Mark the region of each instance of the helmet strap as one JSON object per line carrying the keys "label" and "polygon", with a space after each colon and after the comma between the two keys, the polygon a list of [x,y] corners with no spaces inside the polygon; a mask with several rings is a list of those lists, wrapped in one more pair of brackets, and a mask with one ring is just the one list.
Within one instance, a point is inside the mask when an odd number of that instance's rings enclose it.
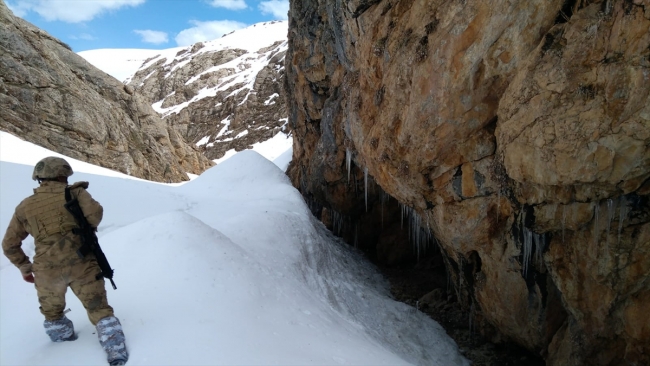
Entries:
{"label": "helmet strap", "polygon": [[54,181],[59,182],[61,181],[57,178],[38,178],[37,176],[37,180],[39,184],[40,184],[46,181]]}

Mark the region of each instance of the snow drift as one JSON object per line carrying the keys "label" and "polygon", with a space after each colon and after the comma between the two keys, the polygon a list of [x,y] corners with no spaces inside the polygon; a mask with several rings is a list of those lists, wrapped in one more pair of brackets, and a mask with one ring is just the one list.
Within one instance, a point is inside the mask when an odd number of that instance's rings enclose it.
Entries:
{"label": "snow drift", "polygon": [[[115,272],[116,290],[108,289],[109,301],[123,324],[131,357],[128,365],[233,364],[261,365],[350,364],[394,365],[398,364],[467,365],[456,346],[439,325],[425,315],[406,305],[392,300],[386,283],[374,268],[357,252],[331,235],[309,212],[300,195],[278,167],[253,151],[244,151],[206,172],[191,182],[178,186],[79,172],[85,170],[79,162],[69,159],[76,174],[71,178],[90,181],[89,192],[105,207],[105,218],[99,228],[99,240]],[[3,255],[0,269],[0,363],[8,365],[105,365],[105,357],[83,308],[74,295],[68,295],[69,316],[79,335],[78,341],[53,345],[44,333],[35,291]],[[31,192],[31,166],[1,161],[2,182],[0,189],[0,236],[4,231],[16,205]],[[23,243],[28,255],[34,254],[31,236]],[[3,149],[2,160],[12,160]],[[24,152],[33,147],[26,144],[20,148]],[[97,168],[95,172],[105,175],[105,170]]]}

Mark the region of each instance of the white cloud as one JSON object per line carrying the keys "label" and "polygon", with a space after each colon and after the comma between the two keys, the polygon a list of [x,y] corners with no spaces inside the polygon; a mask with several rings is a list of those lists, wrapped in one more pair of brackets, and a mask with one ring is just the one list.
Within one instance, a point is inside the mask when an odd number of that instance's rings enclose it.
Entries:
{"label": "white cloud", "polygon": [[162,44],[168,42],[168,35],[166,32],[151,30],[134,30],[133,32],[141,36],[142,42],[156,44]]}
{"label": "white cloud", "polygon": [[21,5],[17,3],[18,4],[14,4],[12,3],[7,1],[6,4],[8,8],[12,11],[14,15],[21,18],[27,15],[28,9]]}
{"label": "white cloud", "polygon": [[289,4],[289,0],[270,0],[268,1],[263,1],[259,4],[258,8],[260,9],[263,14],[270,14],[277,18],[277,19],[284,20],[288,19]]}
{"label": "white cloud", "polygon": [[104,12],[114,10],[128,6],[138,6],[147,0],[104,0],[98,1],[76,0],[15,0],[11,2],[7,2],[8,7],[13,11],[16,16],[23,17],[31,11],[38,14],[47,21],[55,21],[57,20],[70,23],[76,23],[89,21]]}
{"label": "white cloud", "polygon": [[209,3],[211,6],[216,7],[225,8],[231,10],[242,10],[247,8],[248,7],[245,1],[246,0],[210,0]]}
{"label": "white cloud", "polygon": [[70,39],[77,40],[86,40],[90,41],[98,39],[97,38],[87,33],[81,33],[83,34],[69,36]]}
{"label": "white cloud", "polygon": [[183,30],[174,38],[179,46],[187,46],[199,42],[211,40],[218,38],[232,31],[246,27],[246,24],[240,22],[227,20],[217,21],[198,21],[194,20],[190,22],[194,27]]}

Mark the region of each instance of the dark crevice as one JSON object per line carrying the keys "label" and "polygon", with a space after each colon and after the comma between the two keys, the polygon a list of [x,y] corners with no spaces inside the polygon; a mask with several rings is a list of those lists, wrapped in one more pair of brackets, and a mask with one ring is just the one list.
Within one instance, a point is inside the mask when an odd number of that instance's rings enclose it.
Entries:
{"label": "dark crevice", "polygon": [[439,19],[436,18],[425,26],[425,33],[428,35],[436,31],[439,24]]}
{"label": "dark crevice", "polygon": [[470,290],[473,294],[474,287],[474,283],[475,275],[481,271],[482,263],[481,259],[477,251],[471,251],[468,255],[467,263],[463,269],[463,274]]}
{"label": "dark crevice", "polygon": [[547,33],[544,38],[544,41],[541,49],[543,53],[549,50],[550,50],[555,40],[555,36],[553,34],[549,33]]}
{"label": "dark crevice", "polygon": [[419,63],[423,62],[427,58],[428,54],[428,36],[425,36],[421,37],[416,48],[416,50],[415,61]]}
{"label": "dark crevice", "polygon": [[[612,14],[613,8],[613,0],[606,0],[601,3],[601,12],[606,16],[608,16]],[[625,0],[625,3],[631,3],[631,1],[629,0]],[[626,12],[627,14],[627,10],[626,8]]]}
{"label": "dark crevice", "polygon": [[496,130],[498,120],[498,116],[493,116],[488,122],[484,128],[486,131],[492,135],[494,135]]}
{"label": "dark crevice", "polygon": [[384,8],[381,13],[381,16],[383,16],[385,15],[392,9],[393,5],[392,3],[388,3]]}
{"label": "dark crevice", "polygon": [[568,22],[571,17],[572,17],[575,6],[576,6],[577,0],[565,0],[563,5],[561,9],[558,13],[555,20],[555,24],[560,24]]}
{"label": "dark crevice", "polygon": [[355,10],[352,15],[352,18],[357,18],[361,15],[372,6],[381,2],[381,0],[362,0],[359,4],[359,5]]}
{"label": "dark crevice", "polygon": [[645,10],[645,6],[642,4],[636,4],[632,1],[634,0],[624,0],[623,3],[623,8],[625,15],[630,15],[634,7],[637,6],[641,7],[644,12]]}

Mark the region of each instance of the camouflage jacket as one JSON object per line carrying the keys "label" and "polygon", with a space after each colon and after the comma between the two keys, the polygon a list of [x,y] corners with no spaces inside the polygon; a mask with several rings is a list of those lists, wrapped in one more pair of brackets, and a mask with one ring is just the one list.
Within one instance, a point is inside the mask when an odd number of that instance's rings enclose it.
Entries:
{"label": "camouflage jacket", "polygon": [[[34,190],[34,194],[24,200],[18,205],[6,231],[2,244],[3,251],[6,257],[26,275],[34,271],[57,268],[75,264],[81,261],[76,252],[81,247],[81,239],[71,231],[77,226],[73,216],[64,208],[66,183],[46,181]],[[103,208],[86,190],[88,182],[77,182],[70,187],[71,195],[77,199],[90,225],[97,228],[103,216]],[[28,234],[34,236],[35,250],[33,266],[21,247],[23,241]]]}

